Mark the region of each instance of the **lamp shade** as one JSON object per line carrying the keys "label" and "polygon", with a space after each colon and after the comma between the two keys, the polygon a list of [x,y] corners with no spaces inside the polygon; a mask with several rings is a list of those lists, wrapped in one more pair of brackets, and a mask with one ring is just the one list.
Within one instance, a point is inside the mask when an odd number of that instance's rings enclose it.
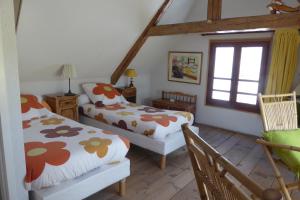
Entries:
{"label": "lamp shade", "polygon": [[64,66],[63,64],[62,77],[67,78],[76,78],[77,76],[76,68],[72,65],[70,64],[65,64]]}
{"label": "lamp shade", "polygon": [[135,69],[127,69],[126,72],[126,76],[131,77],[129,78],[133,78],[137,77],[137,73]]}

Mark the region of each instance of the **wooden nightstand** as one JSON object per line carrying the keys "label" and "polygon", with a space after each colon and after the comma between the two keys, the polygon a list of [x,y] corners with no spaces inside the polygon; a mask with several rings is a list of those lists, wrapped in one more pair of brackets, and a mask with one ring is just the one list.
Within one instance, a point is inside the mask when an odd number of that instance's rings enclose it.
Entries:
{"label": "wooden nightstand", "polygon": [[79,120],[78,109],[78,96],[66,96],[58,94],[55,94],[51,95],[45,95],[45,100],[49,105],[51,107],[52,111],[59,115],[61,115],[63,116],[71,119],[77,121]]}
{"label": "wooden nightstand", "polygon": [[119,87],[121,88],[116,88],[126,99],[128,101],[134,103],[136,103],[136,97],[137,91],[135,87]]}

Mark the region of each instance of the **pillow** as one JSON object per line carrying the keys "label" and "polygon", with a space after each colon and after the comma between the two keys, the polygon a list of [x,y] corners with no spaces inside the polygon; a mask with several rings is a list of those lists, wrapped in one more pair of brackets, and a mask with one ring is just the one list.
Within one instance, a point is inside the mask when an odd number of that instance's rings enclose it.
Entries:
{"label": "pillow", "polygon": [[87,94],[80,94],[80,96],[78,98],[78,102],[79,106],[80,106],[90,103],[90,100]]}
{"label": "pillow", "polygon": [[[271,131],[264,133],[264,138],[268,141],[277,144],[283,144],[291,146],[295,146],[300,147],[300,129],[294,129],[296,130],[276,131]],[[274,148],[274,151],[289,168],[295,173],[299,176],[300,174],[300,152],[294,151],[285,150],[277,148]]]}
{"label": "pillow", "polygon": [[52,110],[48,103],[47,102],[43,100],[41,103],[43,106],[45,108],[49,111],[51,112]]}
{"label": "pillow", "polygon": [[25,120],[29,120],[33,118],[40,117],[43,115],[46,115],[50,112],[40,103],[42,102],[42,98],[34,95],[28,94],[21,94],[21,104],[22,118],[23,122]]}
{"label": "pillow", "polygon": [[120,103],[122,102],[121,95],[111,84],[99,83],[86,83],[82,85],[82,86],[84,90],[89,97],[92,102],[96,105],[100,105],[98,106],[105,105],[111,105],[115,104]]}

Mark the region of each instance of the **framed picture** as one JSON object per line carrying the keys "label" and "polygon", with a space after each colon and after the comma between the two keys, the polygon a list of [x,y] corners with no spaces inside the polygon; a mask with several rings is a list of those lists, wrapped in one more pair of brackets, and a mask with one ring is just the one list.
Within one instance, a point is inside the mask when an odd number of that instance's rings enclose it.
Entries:
{"label": "framed picture", "polygon": [[181,82],[193,84],[200,84],[201,80],[202,63],[203,53],[201,52],[169,52],[168,71],[168,80],[171,81]]}

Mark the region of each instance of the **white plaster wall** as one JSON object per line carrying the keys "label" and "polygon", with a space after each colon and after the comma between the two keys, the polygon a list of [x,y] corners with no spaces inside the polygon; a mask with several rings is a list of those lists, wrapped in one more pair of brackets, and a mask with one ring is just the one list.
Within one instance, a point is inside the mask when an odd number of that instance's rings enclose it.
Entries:
{"label": "white plaster wall", "polygon": [[[74,91],[80,92],[80,88],[78,84],[89,81],[102,81],[109,82],[111,74],[123,58],[149,22],[152,17],[164,0],[124,0],[120,1],[116,0],[107,1],[103,0],[89,0],[85,1],[75,0],[28,0],[23,2],[17,35],[20,66],[20,72],[21,88],[22,92],[32,92],[44,94],[64,91],[67,84],[60,78],[61,66],[65,63],[71,63],[77,67],[78,76],[73,82]],[[162,47],[167,46],[168,40],[163,38],[149,39],[130,66],[138,70],[139,76],[136,81],[137,87],[143,89],[138,91],[138,101],[143,103],[150,93],[150,81],[149,72],[152,67],[156,65],[157,60],[162,59]],[[193,4],[194,0],[185,0],[187,1],[176,0],[171,6],[166,14],[161,20],[162,23],[179,22],[183,22]],[[124,78],[123,81],[119,81],[118,85],[125,85]],[[181,8],[184,3],[184,9]]]}
{"label": "white plaster wall", "polygon": [[23,200],[28,199],[28,193],[24,187],[25,168],[24,149],[24,145],[21,119],[20,98],[17,55],[13,7],[13,1],[9,0],[0,0],[0,97],[0,153],[1,165],[0,170],[1,176],[1,186],[4,197],[4,199],[19,200]]}

